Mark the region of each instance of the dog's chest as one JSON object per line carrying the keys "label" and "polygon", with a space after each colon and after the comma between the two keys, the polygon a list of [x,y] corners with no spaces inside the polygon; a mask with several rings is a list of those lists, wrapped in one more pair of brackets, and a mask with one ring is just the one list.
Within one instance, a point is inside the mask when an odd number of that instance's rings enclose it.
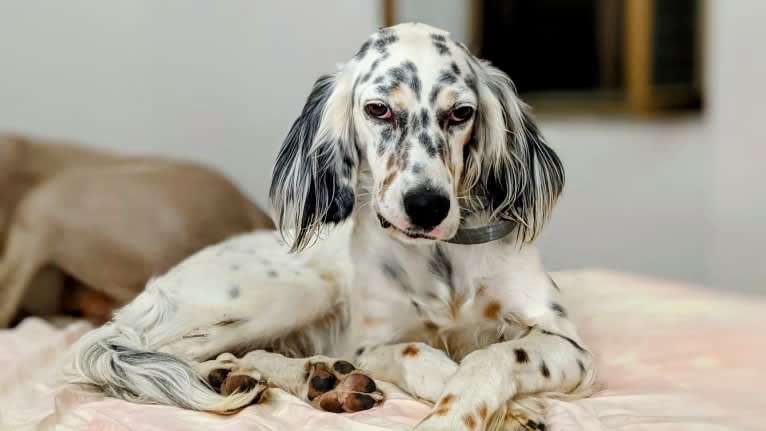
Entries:
{"label": "dog's chest", "polygon": [[474,350],[499,341],[509,331],[508,324],[501,317],[502,306],[496,290],[488,283],[487,270],[476,258],[464,257],[443,245],[424,248],[412,248],[382,243],[375,251],[366,253],[355,260],[356,275],[353,288],[359,292],[361,317],[362,337],[368,342],[389,342],[422,341],[445,351],[457,359]]}

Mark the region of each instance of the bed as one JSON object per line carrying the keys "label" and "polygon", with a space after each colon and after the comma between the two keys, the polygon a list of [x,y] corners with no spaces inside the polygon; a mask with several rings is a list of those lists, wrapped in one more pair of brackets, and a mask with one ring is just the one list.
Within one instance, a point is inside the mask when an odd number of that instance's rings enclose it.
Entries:
{"label": "bed", "polygon": [[[634,275],[604,271],[590,270],[554,274],[583,336],[595,354],[603,387],[594,397],[574,402],[553,402],[548,415],[548,429],[556,431],[649,430],[766,430],[766,338],[762,335],[766,324],[766,299],[736,295]],[[302,401],[280,390],[270,389],[265,401],[228,417],[163,406],[132,404],[61,384],[57,364],[67,346],[92,327],[87,322],[75,321],[56,325],[38,318],[29,318],[13,329],[0,332],[0,430],[54,429],[103,431],[148,430],[333,430],[348,431],[408,430],[430,411],[428,406],[406,396],[394,387],[383,385],[390,398],[379,408],[353,414],[334,414],[317,411]]]}

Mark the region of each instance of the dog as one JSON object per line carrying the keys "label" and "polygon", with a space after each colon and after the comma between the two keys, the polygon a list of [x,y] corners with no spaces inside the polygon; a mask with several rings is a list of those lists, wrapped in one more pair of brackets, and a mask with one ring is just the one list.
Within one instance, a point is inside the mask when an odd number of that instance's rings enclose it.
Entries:
{"label": "dog", "polygon": [[328,412],[348,412],[369,409],[385,399],[376,381],[392,382],[413,396],[433,404],[433,411],[417,426],[416,430],[545,429],[544,412],[549,400],[589,396],[596,384],[593,360],[561,302],[559,289],[544,269],[532,243],[548,219],[564,183],[563,168],[504,73],[476,57],[444,31],[422,24],[402,24],[377,31],[337,73],[319,78],[281,148],[274,168],[270,193],[282,234],[263,232],[240,236],[202,251],[148,284],[146,291],[115,315],[113,321],[82,338],[71,351],[70,372],[74,380],[127,400],[168,404],[226,414],[259,400],[268,387],[281,388]]}
{"label": "dog", "polygon": [[[60,312],[63,308],[83,312],[89,318],[108,320],[114,307],[123,305],[139,294],[151,276],[162,273],[196,251],[237,234],[259,228],[273,229],[270,217],[250,201],[230,182],[217,173],[198,165],[151,158],[125,157],[61,142],[52,142],[15,136],[2,136],[0,142],[0,250],[4,250],[0,264],[0,327],[10,325],[24,297],[34,296],[38,304],[31,304],[50,313]],[[56,281],[38,286],[36,275],[52,266],[76,283]]]}

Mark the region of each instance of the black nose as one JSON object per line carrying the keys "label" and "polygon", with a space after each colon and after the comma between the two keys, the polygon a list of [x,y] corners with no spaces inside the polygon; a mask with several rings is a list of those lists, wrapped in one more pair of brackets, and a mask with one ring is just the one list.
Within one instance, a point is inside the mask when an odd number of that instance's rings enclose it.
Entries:
{"label": "black nose", "polygon": [[404,195],[404,209],[410,220],[413,225],[426,231],[429,231],[443,221],[449,211],[450,205],[449,197],[444,192],[425,187],[421,187],[410,191]]}

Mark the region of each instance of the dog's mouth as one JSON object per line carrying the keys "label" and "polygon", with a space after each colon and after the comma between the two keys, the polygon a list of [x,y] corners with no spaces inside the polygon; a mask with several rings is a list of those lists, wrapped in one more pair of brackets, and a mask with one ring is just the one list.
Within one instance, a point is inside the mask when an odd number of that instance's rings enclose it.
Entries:
{"label": "dog's mouth", "polygon": [[377,213],[377,217],[380,224],[381,228],[386,229],[392,229],[412,239],[422,239],[437,240],[437,238],[433,236],[429,235],[424,232],[416,230],[410,229],[401,229],[396,226],[390,222],[381,215]]}

